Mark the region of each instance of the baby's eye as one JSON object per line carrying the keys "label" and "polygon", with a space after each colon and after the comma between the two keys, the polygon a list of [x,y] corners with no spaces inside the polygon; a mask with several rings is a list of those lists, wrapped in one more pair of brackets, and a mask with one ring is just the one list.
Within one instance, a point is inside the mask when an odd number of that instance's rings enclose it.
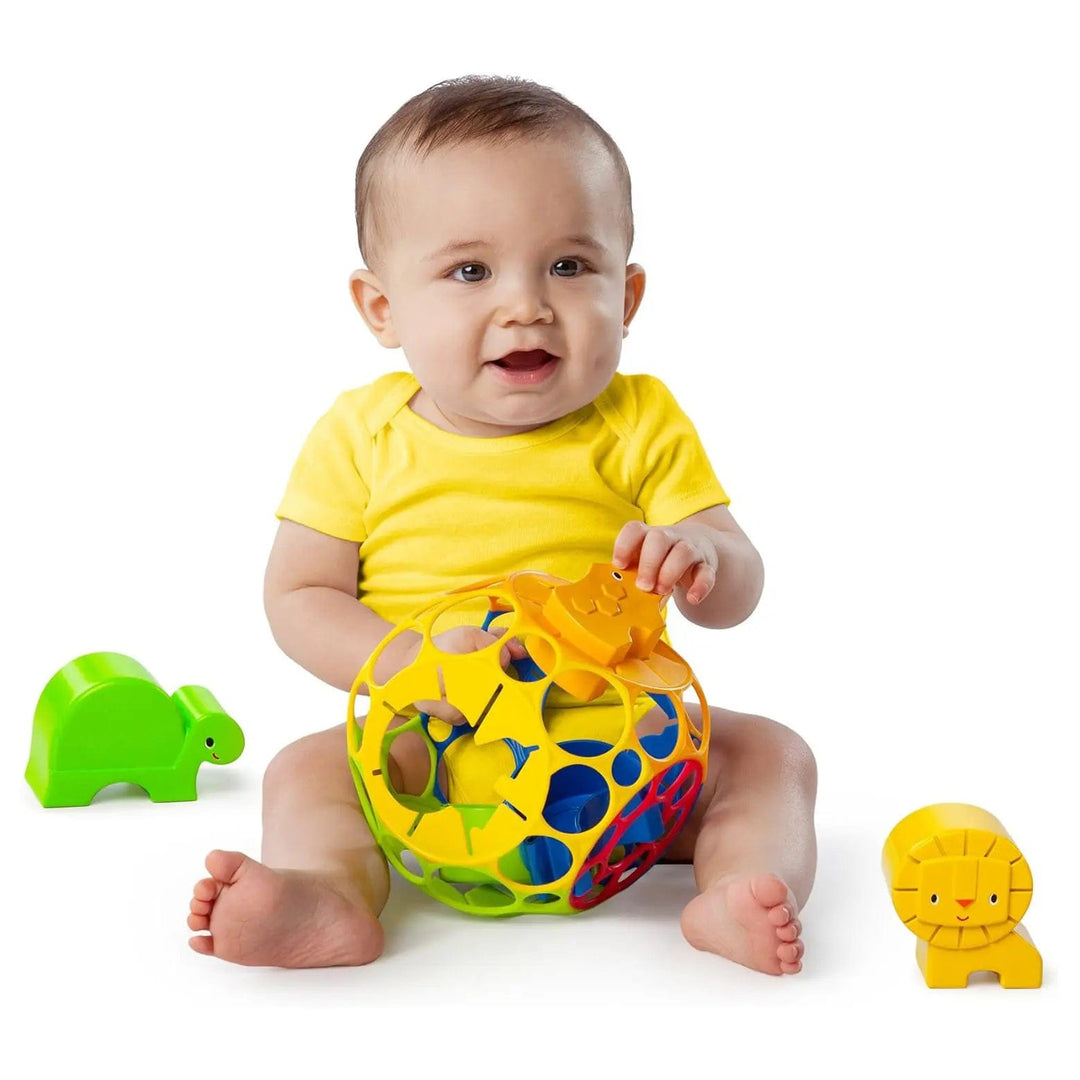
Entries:
{"label": "baby's eye", "polygon": [[[564,258],[557,261],[553,266],[556,276],[569,277],[577,276],[585,271],[586,267],[582,260],[574,258]],[[560,267],[565,268],[569,266],[569,271],[560,271]]]}
{"label": "baby's eye", "polygon": [[[489,271],[484,264],[472,263],[458,267],[453,271],[451,276],[458,280],[464,281],[468,283],[475,283],[483,280]],[[458,277],[459,273],[464,276]]]}

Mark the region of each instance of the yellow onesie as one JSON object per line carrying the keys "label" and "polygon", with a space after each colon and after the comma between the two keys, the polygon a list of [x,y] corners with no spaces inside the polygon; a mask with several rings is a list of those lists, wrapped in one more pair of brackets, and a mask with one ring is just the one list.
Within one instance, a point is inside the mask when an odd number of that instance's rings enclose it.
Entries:
{"label": "yellow onesie", "polygon": [[[618,375],[592,403],[534,431],[501,437],[473,438],[442,430],[413,412],[407,405],[421,387],[411,372],[396,372],[340,396],[307,436],[276,515],[359,545],[358,599],[395,625],[446,592],[518,570],[542,571],[571,581],[582,578],[592,564],[610,560],[615,537],[629,520],[664,526],[729,499],[715,475],[693,425],[661,381],[649,375]],[[616,716],[613,692],[572,712],[565,737],[604,737],[604,715]],[[481,624],[486,610],[480,603],[458,606],[440,631],[456,622]],[[548,700],[552,709],[573,708],[575,700],[553,688]]]}

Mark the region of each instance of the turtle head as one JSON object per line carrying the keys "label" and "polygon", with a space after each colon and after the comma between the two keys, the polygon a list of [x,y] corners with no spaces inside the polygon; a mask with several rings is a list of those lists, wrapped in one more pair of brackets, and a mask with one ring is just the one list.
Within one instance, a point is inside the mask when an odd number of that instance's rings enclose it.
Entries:
{"label": "turtle head", "polygon": [[194,744],[196,755],[203,760],[215,764],[226,764],[235,761],[242,753],[245,743],[243,734],[237,722],[223,712],[214,712],[199,718],[193,727],[190,736]]}

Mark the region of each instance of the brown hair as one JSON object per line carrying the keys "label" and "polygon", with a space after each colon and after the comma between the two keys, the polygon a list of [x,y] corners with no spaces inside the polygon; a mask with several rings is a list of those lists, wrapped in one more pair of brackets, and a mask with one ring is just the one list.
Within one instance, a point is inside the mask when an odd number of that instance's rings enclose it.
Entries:
{"label": "brown hair", "polygon": [[626,162],[615,141],[586,112],[552,89],[519,77],[469,75],[437,83],[404,103],[382,126],[364,149],[356,168],[355,207],[359,247],[366,264],[385,238],[385,221],[377,211],[382,193],[377,182],[379,161],[404,148],[424,155],[439,147],[474,141],[494,143],[516,137],[538,136],[573,127],[593,132],[613,159],[624,196],[623,216],[628,256],[634,238],[630,175]]}

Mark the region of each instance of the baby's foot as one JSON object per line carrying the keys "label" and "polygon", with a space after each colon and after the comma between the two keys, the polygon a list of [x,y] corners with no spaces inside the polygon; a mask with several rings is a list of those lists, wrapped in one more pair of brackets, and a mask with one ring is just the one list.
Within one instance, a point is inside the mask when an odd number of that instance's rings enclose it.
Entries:
{"label": "baby's foot", "polygon": [[246,966],[315,967],[365,964],[375,959],[382,951],[383,931],[375,916],[360,902],[352,902],[325,880],[307,872],[274,870],[240,853],[216,850],[207,855],[206,867],[212,877],[200,880],[194,887],[188,919],[190,930],[210,932],[188,939],[193,950]]}
{"label": "baby's foot", "polygon": [[682,914],[681,925],[685,937],[695,948],[711,951],[749,967],[771,974],[792,974],[800,971],[804,948],[799,936],[802,927],[797,918],[794,897],[784,882],[772,873],[734,875],[722,878],[689,903]]}

